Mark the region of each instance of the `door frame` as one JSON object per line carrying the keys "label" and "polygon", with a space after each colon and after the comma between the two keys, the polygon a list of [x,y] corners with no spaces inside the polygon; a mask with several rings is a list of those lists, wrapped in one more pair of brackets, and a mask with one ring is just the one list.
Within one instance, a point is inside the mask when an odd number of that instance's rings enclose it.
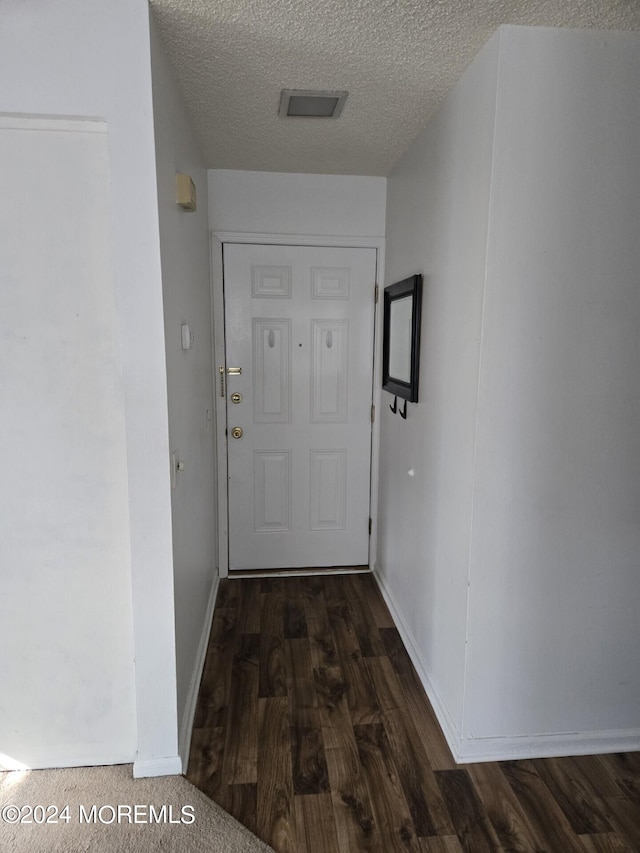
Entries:
{"label": "door frame", "polygon": [[[221,231],[210,231],[212,329],[213,333],[213,376],[216,435],[216,507],[218,542],[218,569],[220,579],[229,576],[228,488],[226,397],[220,397],[219,366],[226,367],[225,359],[226,345],[225,335],[223,247],[226,243],[341,248],[372,248],[376,250],[376,282],[378,293],[382,293],[384,280],[385,238],[335,235],[300,235]],[[373,571],[377,555],[377,515],[379,471],[381,372],[382,314],[379,298],[374,323],[373,378],[373,401],[375,415],[372,426],[371,455],[370,510],[372,522],[369,549],[369,569]]]}

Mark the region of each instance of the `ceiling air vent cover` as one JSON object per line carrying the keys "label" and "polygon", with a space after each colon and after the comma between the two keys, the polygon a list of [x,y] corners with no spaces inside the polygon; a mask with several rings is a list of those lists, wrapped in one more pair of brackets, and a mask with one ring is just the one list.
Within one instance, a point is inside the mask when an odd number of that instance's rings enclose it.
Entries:
{"label": "ceiling air vent cover", "polygon": [[344,91],[282,90],[280,99],[279,116],[284,117],[321,118],[338,118],[342,111],[348,92]]}

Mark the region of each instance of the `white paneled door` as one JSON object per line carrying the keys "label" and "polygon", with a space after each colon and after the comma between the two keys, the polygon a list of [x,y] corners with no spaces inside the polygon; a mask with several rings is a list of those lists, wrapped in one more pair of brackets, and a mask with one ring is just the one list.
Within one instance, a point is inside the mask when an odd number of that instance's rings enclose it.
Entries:
{"label": "white paneled door", "polygon": [[229,570],[269,569],[363,565],[368,563],[371,450],[371,422],[376,249],[225,244],[224,257],[226,362],[225,385],[228,437]]}

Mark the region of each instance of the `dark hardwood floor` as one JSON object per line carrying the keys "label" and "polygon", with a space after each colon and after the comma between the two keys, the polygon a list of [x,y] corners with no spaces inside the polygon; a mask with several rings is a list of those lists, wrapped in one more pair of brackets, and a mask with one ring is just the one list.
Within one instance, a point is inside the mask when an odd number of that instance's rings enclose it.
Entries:
{"label": "dark hardwood floor", "polygon": [[559,853],[640,851],[640,753],[492,763],[458,766],[454,763],[431,708],[373,578],[368,574],[296,578],[238,579],[221,581],[196,714],[188,773],[188,779],[280,853],[342,853],[348,851],[439,853],[499,851],[555,851]]}

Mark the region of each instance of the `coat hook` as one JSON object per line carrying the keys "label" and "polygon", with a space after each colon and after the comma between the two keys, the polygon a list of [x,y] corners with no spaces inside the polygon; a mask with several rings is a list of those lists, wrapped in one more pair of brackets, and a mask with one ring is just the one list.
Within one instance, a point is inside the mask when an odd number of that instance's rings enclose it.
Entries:
{"label": "coat hook", "polygon": [[407,401],[405,398],[404,404],[404,408],[399,412],[402,418],[405,419],[407,418]]}
{"label": "coat hook", "polygon": [[397,411],[397,396],[395,396],[394,398],[394,402],[391,406],[390,404],[390,410],[394,413],[398,412]]}

